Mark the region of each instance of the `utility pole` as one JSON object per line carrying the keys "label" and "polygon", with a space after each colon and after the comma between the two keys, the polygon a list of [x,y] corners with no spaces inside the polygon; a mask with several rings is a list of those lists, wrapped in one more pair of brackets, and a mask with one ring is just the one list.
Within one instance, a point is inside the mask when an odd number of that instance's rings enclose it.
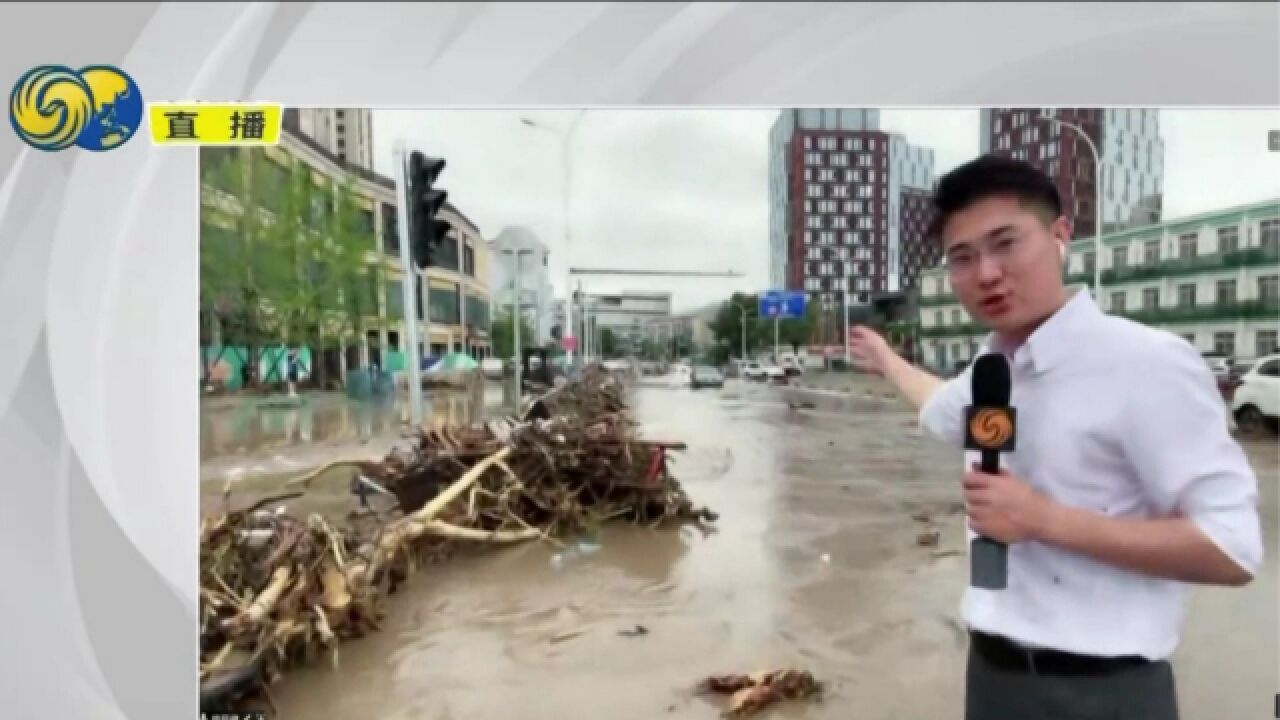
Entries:
{"label": "utility pole", "polygon": [[849,333],[850,320],[849,315],[848,280],[847,266],[845,269],[842,287],[843,321],[843,326],[840,336],[842,337],[844,346],[844,357],[847,368],[852,363]]}
{"label": "utility pole", "polygon": [[399,242],[403,277],[402,286],[404,331],[402,339],[405,351],[411,423],[416,427],[422,427],[422,392],[417,331],[417,303],[418,273],[414,262],[409,223],[409,205],[411,201],[408,186],[406,147],[403,141],[397,141],[393,150],[396,163],[397,205],[397,219],[399,227]]}

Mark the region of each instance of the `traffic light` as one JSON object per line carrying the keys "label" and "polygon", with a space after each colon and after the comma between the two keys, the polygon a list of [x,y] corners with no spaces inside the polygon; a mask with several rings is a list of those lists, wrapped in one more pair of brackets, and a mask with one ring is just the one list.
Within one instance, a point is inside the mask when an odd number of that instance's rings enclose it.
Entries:
{"label": "traffic light", "polygon": [[413,260],[420,270],[435,265],[436,250],[444,240],[450,227],[447,222],[436,217],[447,198],[447,191],[433,187],[446,164],[445,159],[429,157],[415,150],[409,157],[408,180],[410,239]]}

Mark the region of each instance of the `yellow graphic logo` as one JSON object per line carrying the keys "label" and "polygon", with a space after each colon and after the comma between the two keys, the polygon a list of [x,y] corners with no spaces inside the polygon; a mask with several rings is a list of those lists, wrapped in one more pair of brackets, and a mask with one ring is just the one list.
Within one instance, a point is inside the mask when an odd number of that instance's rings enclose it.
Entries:
{"label": "yellow graphic logo", "polygon": [[1013,422],[1008,413],[1001,409],[989,408],[983,408],[975,411],[970,421],[970,433],[976,443],[983,447],[993,449],[1002,447],[1013,435]]}
{"label": "yellow graphic logo", "polygon": [[9,107],[11,124],[17,134],[24,142],[40,150],[59,151],[75,145],[91,151],[105,151],[121,146],[136,133],[143,116],[143,101],[136,83],[119,68],[106,65],[95,65],[75,70],[66,66],[46,65],[33,68],[20,77],[12,90]]}
{"label": "yellow graphic logo", "polygon": [[147,107],[153,144],[162,145],[273,145],[278,144],[283,114],[281,105],[249,103],[152,103]]}

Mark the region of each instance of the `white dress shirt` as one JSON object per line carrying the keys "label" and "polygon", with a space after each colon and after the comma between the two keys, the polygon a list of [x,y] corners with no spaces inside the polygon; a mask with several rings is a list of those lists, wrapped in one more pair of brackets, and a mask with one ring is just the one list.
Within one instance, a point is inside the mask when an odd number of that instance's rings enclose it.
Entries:
{"label": "white dress shirt", "polygon": [[[1017,408],[1016,449],[1001,458],[1004,468],[1059,503],[1115,517],[1150,518],[1180,514],[1190,519],[1228,556],[1253,575],[1263,556],[1257,505],[1257,480],[1242,450],[1229,434],[1225,405],[1207,364],[1191,345],[1175,335],[1101,312],[1087,292],[1079,291],[1014,351],[1010,361],[1012,384],[1011,405]],[[1170,657],[1178,644],[1189,585],[1124,570],[1035,540],[1009,546],[1006,590],[966,589],[962,614],[972,629],[1005,636],[1025,645],[1100,656],[1141,655],[1154,660]],[[921,428],[963,449],[965,407],[972,401],[970,369],[937,390],[920,410]],[[977,463],[979,453],[967,452],[966,464]]]}

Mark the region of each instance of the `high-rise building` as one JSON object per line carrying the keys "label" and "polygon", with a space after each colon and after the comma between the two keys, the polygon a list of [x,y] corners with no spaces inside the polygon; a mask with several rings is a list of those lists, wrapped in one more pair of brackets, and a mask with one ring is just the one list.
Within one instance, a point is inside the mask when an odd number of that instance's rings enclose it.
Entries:
{"label": "high-rise building", "polygon": [[1054,179],[1062,198],[1065,213],[1071,221],[1075,238],[1092,237],[1096,231],[1096,201],[1097,175],[1092,154],[1085,140],[1077,133],[1045,118],[1045,114],[1080,127],[1094,143],[1103,161],[1102,196],[1104,233],[1161,222],[1164,146],[1159,130],[1159,117],[1157,109],[1039,108],[995,108],[981,110],[980,142],[982,151],[1026,161],[1038,167]]}
{"label": "high-rise building", "polygon": [[773,286],[805,291],[828,312],[840,306],[845,292],[851,304],[868,304],[876,293],[895,292],[914,287],[920,269],[936,263],[939,255],[925,241],[929,195],[933,181],[933,150],[910,145],[903,136],[880,130],[878,109],[790,109],[784,110],[770,132],[770,227],[771,279]]}
{"label": "high-rise building", "polygon": [[300,108],[298,112],[298,130],[313,139],[329,152],[345,162],[369,170],[373,170],[372,111],[366,108]]}
{"label": "high-rise building", "polygon": [[[530,228],[522,226],[510,226],[502,229],[492,241],[494,273],[489,285],[493,290],[493,301],[496,308],[510,308],[513,302],[517,268],[516,253],[519,253],[519,279],[522,313],[536,333],[535,343],[542,346],[552,340],[554,293],[549,274],[549,250]],[[531,339],[525,338],[527,344]]]}

